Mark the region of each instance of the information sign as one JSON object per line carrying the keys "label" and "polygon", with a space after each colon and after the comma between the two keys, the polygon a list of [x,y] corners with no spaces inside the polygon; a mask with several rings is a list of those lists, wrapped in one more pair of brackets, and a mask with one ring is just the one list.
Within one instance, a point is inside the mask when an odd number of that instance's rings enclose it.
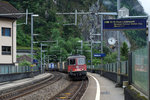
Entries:
{"label": "information sign", "polygon": [[105,54],[94,54],[94,57],[105,57],[107,55]]}
{"label": "information sign", "polygon": [[111,19],[109,20],[104,20],[103,23],[103,29],[104,29],[108,30],[106,29],[111,30],[109,29],[114,30],[120,30],[118,29],[123,30],[128,29],[126,30],[131,29],[146,29],[146,19]]}

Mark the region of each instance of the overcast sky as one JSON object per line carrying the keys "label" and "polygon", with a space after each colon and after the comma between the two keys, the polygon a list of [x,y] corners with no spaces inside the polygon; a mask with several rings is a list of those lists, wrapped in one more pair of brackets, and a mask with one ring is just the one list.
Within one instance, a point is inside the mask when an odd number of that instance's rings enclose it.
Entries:
{"label": "overcast sky", "polygon": [[139,1],[142,5],[146,13],[150,15],[150,0],[139,0]]}

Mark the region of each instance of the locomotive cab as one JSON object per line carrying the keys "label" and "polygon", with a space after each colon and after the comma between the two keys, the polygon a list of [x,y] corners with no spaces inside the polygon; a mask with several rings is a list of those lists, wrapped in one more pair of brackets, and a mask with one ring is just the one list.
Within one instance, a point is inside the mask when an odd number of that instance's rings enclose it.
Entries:
{"label": "locomotive cab", "polygon": [[71,77],[75,77],[86,76],[87,71],[87,67],[85,61],[85,56],[70,56],[70,58],[69,56],[67,60],[68,66],[68,75]]}

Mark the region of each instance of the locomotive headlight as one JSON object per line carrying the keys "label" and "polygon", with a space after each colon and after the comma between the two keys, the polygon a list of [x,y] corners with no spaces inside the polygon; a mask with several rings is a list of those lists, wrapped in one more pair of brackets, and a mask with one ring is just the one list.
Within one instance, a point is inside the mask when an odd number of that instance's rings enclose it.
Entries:
{"label": "locomotive headlight", "polygon": [[76,66],[77,69],[79,69],[79,66]]}

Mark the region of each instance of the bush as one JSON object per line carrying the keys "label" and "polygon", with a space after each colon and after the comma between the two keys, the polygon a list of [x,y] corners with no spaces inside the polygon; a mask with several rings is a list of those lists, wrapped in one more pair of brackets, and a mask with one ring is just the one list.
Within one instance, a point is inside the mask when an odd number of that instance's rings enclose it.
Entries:
{"label": "bush", "polygon": [[30,62],[26,61],[21,61],[23,62],[19,63],[19,66],[30,66],[32,64]]}

